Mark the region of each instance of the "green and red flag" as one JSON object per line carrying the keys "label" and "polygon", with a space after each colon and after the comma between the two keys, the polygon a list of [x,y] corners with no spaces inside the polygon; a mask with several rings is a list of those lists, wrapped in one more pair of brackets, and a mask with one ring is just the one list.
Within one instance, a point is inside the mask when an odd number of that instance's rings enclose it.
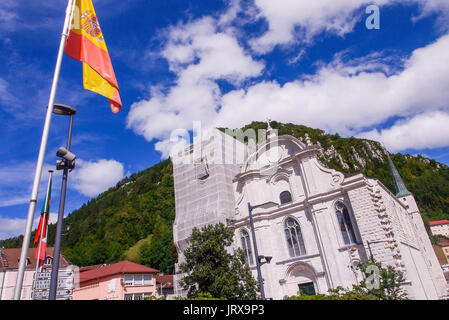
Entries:
{"label": "green and red flag", "polygon": [[39,266],[43,265],[45,260],[46,254],[47,234],[48,224],[50,209],[51,196],[52,182],[52,174],[51,172],[48,184],[47,191],[44,203],[42,208],[41,215],[38,227],[36,231],[34,242],[34,246],[36,246],[36,243],[39,243],[38,248],[36,251],[35,258],[39,260],[38,262]]}

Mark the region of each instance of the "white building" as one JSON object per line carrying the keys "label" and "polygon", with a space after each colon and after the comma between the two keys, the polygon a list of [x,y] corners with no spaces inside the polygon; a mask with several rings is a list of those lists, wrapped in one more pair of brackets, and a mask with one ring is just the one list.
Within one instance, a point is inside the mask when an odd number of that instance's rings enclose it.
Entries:
{"label": "white building", "polygon": [[437,221],[430,221],[429,224],[430,229],[432,234],[435,235],[441,235],[449,238],[449,220],[439,220]]}
{"label": "white building", "polygon": [[307,136],[305,143],[289,135],[277,137],[269,126],[267,139],[252,150],[229,135],[217,130],[205,134],[186,150],[173,154],[176,212],[174,227],[174,238],[179,256],[175,277],[175,295],[184,294],[179,285],[182,275],[179,269],[191,230],[196,227],[223,222],[235,228],[234,246],[242,248],[246,253],[248,262],[257,280],[252,234],[249,221],[248,203],[253,207],[266,203],[271,204],[252,210],[259,255],[272,256],[271,263],[261,266],[266,298],[281,299],[286,295],[296,295],[300,289],[310,293],[327,293],[329,289],[340,286],[348,288],[362,280],[356,265],[361,261],[366,261],[371,253],[377,261],[390,265],[404,272],[407,280],[406,289],[411,299],[436,299],[447,295],[447,284],[431,245],[413,195],[407,190],[390,159],[398,193],[395,197],[379,180],[366,178],[363,174],[347,175],[325,167],[318,159],[319,146],[311,144]]}

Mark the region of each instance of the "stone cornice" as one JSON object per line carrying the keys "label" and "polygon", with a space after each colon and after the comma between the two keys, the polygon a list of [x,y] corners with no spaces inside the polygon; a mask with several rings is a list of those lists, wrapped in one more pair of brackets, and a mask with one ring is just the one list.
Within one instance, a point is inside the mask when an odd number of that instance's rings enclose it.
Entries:
{"label": "stone cornice", "polygon": [[321,255],[318,253],[315,253],[311,254],[305,255],[294,257],[293,257],[283,260],[276,262],[277,265],[290,263],[293,262],[300,261],[312,258],[318,257]]}
{"label": "stone cornice", "polygon": [[[313,195],[302,201],[294,202],[282,205],[278,205],[275,209],[266,209],[266,210],[259,208],[255,209],[252,214],[254,222],[261,221],[267,219],[272,219],[294,212],[302,211],[303,210],[310,206],[334,199],[348,191],[356,188],[365,186],[366,182],[365,177],[361,174],[350,178],[354,181],[350,181],[343,186],[337,189],[331,190],[330,191]],[[249,223],[249,215],[244,215],[246,216],[234,221],[234,225],[237,227],[243,226]]]}

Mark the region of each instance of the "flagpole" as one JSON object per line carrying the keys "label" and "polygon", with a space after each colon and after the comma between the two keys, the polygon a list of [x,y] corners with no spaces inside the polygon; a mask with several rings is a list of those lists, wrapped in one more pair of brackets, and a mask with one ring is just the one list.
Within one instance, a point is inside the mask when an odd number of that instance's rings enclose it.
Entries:
{"label": "flagpole", "polygon": [[[42,246],[41,246],[44,232],[45,233],[47,233],[47,230],[42,230],[40,236],[40,238],[38,248],[38,257],[36,263],[36,267],[34,281],[33,292],[33,296],[34,298],[36,287],[37,277],[38,269],[39,271],[40,260],[41,250]],[[46,198],[45,200],[44,207],[45,208],[43,214],[44,214],[42,228],[46,228],[47,224],[43,225],[46,219],[46,215],[50,213],[46,213],[47,209],[48,198],[50,187],[50,182],[52,178],[52,175],[53,171],[49,169],[49,173],[50,173],[48,182]]]}
{"label": "flagpole", "polygon": [[14,300],[20,300],[27,255],[34,217],[40,182],[47,143],[56,92],[66,40],[68,36],[69,26],[74,6],[74,0],[68,0],[68,2],[59,48],[52,84],[46,115],[39,153],[36,168],[33,185],[30,201],[25,231],[23,240],[20,260],[16,284],[14,294]]}

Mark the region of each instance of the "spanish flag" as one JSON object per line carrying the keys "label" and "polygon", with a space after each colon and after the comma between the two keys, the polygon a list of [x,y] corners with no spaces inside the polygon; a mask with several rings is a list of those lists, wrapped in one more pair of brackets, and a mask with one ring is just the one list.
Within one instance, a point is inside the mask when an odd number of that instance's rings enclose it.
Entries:
{"label": "spanish flag", "polygon": [[110,102],[112,112],[117,113],[122,107],[118,85],[102,32],[91,0],[76,0],[73,12],[73,17],[68,38],[66,43],[65,50],[66,54],[76,60],[83,62],[83,80],[84,88],[95,92],[108,98]]}

